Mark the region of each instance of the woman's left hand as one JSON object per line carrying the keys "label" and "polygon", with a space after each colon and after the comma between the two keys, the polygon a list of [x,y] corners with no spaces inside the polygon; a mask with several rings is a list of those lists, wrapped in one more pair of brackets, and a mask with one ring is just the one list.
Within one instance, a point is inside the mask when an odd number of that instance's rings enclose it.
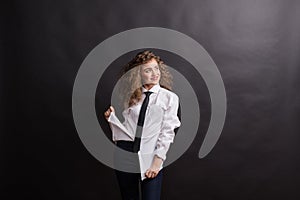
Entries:
{"label": "woman's left hand", "polygon": [[155,178],[159,172],[159,169],[157,169],[149,168],[146,172],[145,174],[147,178]]}
{"label": "woman's left hand", "polygon": [[155,155],[152,165],[146,172],[145,174],[147,178],[155,178],[159,172],[160,171],[159,169],[163,161],[162,159]]}

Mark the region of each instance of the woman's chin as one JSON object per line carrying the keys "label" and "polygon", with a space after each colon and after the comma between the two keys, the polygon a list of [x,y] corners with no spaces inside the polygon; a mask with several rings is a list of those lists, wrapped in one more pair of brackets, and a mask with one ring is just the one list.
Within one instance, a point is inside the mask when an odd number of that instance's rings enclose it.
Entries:
{"label": "woman's chin", "polygon": [[149,82],[144,84],[147,85],[155,85],[159,83],[156,81],[155,82],[153,81]]}

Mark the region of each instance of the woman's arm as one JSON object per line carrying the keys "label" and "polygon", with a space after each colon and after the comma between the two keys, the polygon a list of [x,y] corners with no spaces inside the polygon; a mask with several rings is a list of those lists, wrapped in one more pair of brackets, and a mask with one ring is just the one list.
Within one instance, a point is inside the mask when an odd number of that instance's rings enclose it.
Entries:
{"label": "woman's arm", "polygon": [[159,172],[160,168],[161,167],[163,162],[166,158],[166,154],[168,150],[171,143],[173,142],[175,134],[174,129],[180,126],[181,123],[177,115],[177,113],[179,105],[179,100],[178,96],[174,94],[170,99],[169,102],[168,107],[164,114],[163,118],[161,131],[157,141],[156,148],[154,152],[154,156],[151,167],[147,170],[145,174],[147,178],[152,178],[156,177]]}
{"label": "woman's arm", "polygon": [[179,105],[179,99],[177,95],[173,93],[173,95],[171,95],[167,109],[164,114],[163,118],[161,131],[158,138],[155,151],[155,155],[159,156],[163,161],[166,159],[166,155],[170,145],[173,142],[175,135],[174,129],[180,126],[182,124],[181,123],[177,115],[177,113]]}

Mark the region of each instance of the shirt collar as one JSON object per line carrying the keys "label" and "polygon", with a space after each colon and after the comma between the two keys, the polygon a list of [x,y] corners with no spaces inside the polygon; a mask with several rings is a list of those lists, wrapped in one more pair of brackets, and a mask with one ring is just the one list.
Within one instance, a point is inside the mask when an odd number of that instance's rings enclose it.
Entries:
{"label": "shirt collar", "polygon": [[157,84],[155,85],[149,90],[148,90],[143,87],[142,88],[142,92],[144,92],[149,91],[154,93],[158,93],[159,89],[161,88],[160,85],[161,84]]}

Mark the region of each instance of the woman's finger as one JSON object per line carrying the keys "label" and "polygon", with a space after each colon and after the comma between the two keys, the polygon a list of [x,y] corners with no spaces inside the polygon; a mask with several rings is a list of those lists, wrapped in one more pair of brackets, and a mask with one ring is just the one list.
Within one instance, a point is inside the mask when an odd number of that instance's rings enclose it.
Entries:
{"label": "woman's finger", "polygon": [[152,172],[152,176],[150,177],[155,178],[156,177],[156,173],[154,172]]}
{"label": "woman's finger", "polygon": [[115,108],[114,110],[113,106],[109,106],[111,107],[109,108],[111,112],[115,112]]}
{"label": "woman's finger", "polygon": [[104,115],[107,120],[110,115],[111,111],[109,109],[103,113],[105,114]]}
{"label": "woman's finger", "polygon": [[153,171],[151,170],[148,171],[148,176],[149,178],[153,178]]}
{"label": "woman's finger", "polygon": [[145,173],[145,176],[148,178],[155,178],[158,174],[159,170],[148,169]]}
{"label": "woman's finger", "polygon": [[150,175],[150,178],[153,178],[154,176],[152,172]]}

